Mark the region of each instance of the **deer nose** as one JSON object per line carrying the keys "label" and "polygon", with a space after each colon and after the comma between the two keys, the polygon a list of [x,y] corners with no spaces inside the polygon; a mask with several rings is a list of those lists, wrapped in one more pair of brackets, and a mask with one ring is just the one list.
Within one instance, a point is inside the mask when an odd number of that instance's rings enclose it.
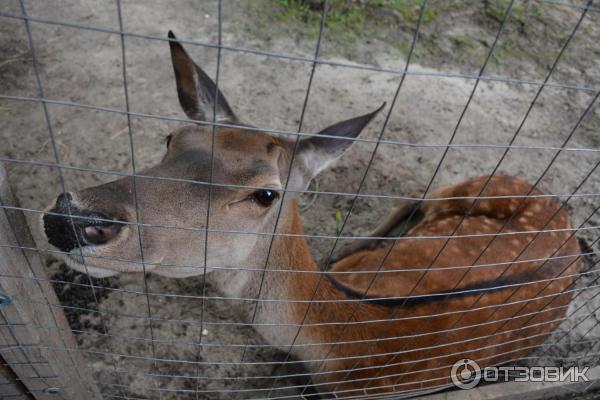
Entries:
{"label": "deer nose", "polygon": [[122,226],[118,224],[111,224],[109,225],[95,225],[85,226],[82,233],[85,244],[100,245],[105,244],[118,235]]}
{"label": "deer nose", "polygon": [[73,196],[69,193],[64,193],[58,196],[54,207],[43,216],[43,225],[45,233],[49,243],[55,247],[65,252],[68,252],[78,247],[98,245],[102,245],[107,243],[118,235],[123,225],[122,221],[111,218],[101,213],[88,210],[83,210],[73,203]]}

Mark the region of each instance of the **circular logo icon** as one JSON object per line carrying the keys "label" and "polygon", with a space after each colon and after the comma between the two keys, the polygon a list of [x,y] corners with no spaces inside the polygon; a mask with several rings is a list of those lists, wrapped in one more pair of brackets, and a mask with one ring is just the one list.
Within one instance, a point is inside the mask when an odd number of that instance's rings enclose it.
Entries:
{"label": "circular logo icon", "polygon": [[481,370],[478,364],[474,360],[468,359],[461,359],[454,363],[451,370],[451,379],[456,386],[462,389],[471,389],[478,385],[481,379]]}

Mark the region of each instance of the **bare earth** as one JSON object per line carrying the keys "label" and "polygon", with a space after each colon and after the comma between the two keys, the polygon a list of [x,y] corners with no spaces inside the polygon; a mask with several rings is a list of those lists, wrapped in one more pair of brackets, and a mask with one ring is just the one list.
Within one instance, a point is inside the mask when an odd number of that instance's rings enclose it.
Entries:
{"label": "bare earth", "polygon": [[[81,349],[85,349],[91,371],[105,393],[123,397],[176,399],[255,398],[267,397],[268,390],[250,394],[242,390],[272,387],[275,363],[286,355],[269,348],[250,328],[229,323],[239,322],[234,301],[214,300],[204,303],[205,334],[199,347],[201,308],[202,278],[174,280],[147,275],[148,291],[191,297],[150,296],[151,333],[143,277],[131,275],[95,282],[110,289],[98,291],[103,322],[96,313],[71,308],[97,309],[90,288],[67,282],[87,284],[89,278],[67,271],[46,252],[50,275],[64,282],[56,285],[74,329],[83,331],[78,337]],[[432,61],[423,66],[413,64],[401,90],[382,138],[396,143],[383,143],[378,147],[361,193],[365,194],[406,195],[423,190],[433,175],[473,87],[475,80],[439,76],[440,72],[461,73]],[[600,110],[596,104],[547,172],[546,167],[563,143],[594,96],[592,91],[546,87],[533,107],[514,144],[501,163],[500,172],[526,177],[532,183],[542,176],[539,188],[567,199],[600,160]],[[44,93],[47,98],[121,110],[125,108],[120,35],[31,22]],[[459,126],[453,143],[471,146],[449,149],[434,180],[433,187],[492,172],[524,117],[540,86],[482,80]],[[223,50],[219,85],[241,117],[255,126],[297,132],[312,64]],[[372,140],[379,135],[401,76],[397,74],[321,65],[317,66],[301,131],[314,132],[330,124],[374,109],[386,100],[388,107],[360,137]],[[131,156],[126,116],[118,113],[51,104],[48,108],[61,164],[130,174]],[[126,36],[128,93],[132,112],[184,118],[177,100],[167,42]],[[217,39],[216,1],[180,0],[176,2],[123,1],[124,31],[165,38],[171,28],[183,39],[215,44]],[[54,163],[54,154],[40,103],[0,99],[0,157]],[[591,287],[578,296],[569,310],[581,309],[562,324],[558,332],[546,342],[558,344],[538,350],[535,364],[583,363],[578,357],[597,352],[600,289]],[[0,94],[37,98],[38,93],[23,20],[2,18],[0,25]],[[600,89],[600,13],[589,13],[582,27],[587,41],[575,41],[565,60],[585,59],[588,66],[584,72],[576,62],[559,64],[550,82]],[[117,9],[113,1],[25,1],[30,16],[118,31]],[[244,6],[236,0],[223,2],[223,45],[262,49],[309,58],[314,57],[314,40],[273,36],[267,44],[244,28]],[[62,191],[57,169],[45,166],[5,162],[23,207],[40,211]],[[376,144],[360,141],[331,169],[317,178],[320,191],[355,193]],[[163,156],[167,132],[184,122],[132,117],[136,169],[154,164]],[[311,196],[303,196],[305,228],[310,235],[336,235],[335,211],[346,214],[353,200],[353,196],[319,195],[311,206]],[[570,197],[567,206],[576,227],[587,221],[577,236],[589,245],[597,238],[600,216],[590,215],[599,204],[600,182],[596,171],[576,192],[594,195]],[[358,199],[343,235],[365,235],[398,200],[372,197]],[[402,71],[405,60],[380,44],[356,43],[356,52],[374,66]],[[115,175],[63,170],[67,190],[75,190],[115,179]],[[190,53],[213,76],[216,69],[217,50],[187,44]],[[493,75],[540,81],[546,76],[535,69],[515,71],[500,64],[493,67]],[[311,239],[314,256],[322,260],[331,249],[334,240]],[[3,0],[0,12],[20,14],[19,2]],[[598,286],[593,273],[580,278],[577,287]],[[323,58],[350,64],[328,49],[325,37]],[[241,365],[242,348],[221,347],[219,344],[252,344]],[[276,387],[300,385],[304,381],[286,378],[276,381]],[[291,366],[276,369],[276,374],[291,374],[303,371]],[[293,388],[270,393],[295,397],[299,391]],[[32,227],[38,225],[39,212],[27,212]],[[586,257],[586,269],[599,260],[596,255]],[[599,357],[587,357],[584,365],[596,365]],[[572,28],[580,11],[571,11]],[[220,295],[208,286],[208,296]],[[123,355],[113,357],[97,353],[107,352]],[[585,252],[600,251],[596,244]],[[164,360],[153,365],[152,357]],[[551,48],[555,58],[560,49]],[[243,378],[262,375],[264,379]]]}

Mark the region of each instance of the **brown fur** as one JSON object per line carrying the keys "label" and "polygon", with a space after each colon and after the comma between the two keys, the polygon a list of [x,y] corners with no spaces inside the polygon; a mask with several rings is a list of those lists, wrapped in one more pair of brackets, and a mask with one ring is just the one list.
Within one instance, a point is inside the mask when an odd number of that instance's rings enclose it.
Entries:
{"label": "brown fur", "polygon": [[[356,371],[324,374],[313,377],[316,382],[345,382],[324,387],[345,395],[361,395],[380,391],[409,390],[448,383],[452,364],[463,358],[476,359],[482,367],[499,364],[525,356],[535,346],[541,344],[565,313],[571,294],[560,294],[573,283],[573,277],[559,278],[577,273],[581,261],[575,256],[547,262],[539,261],[466,269],[446,269],[453,266],[470,266],[489,242],[493,241],[476,264],[490,264],[579,254],[579,246],[571,231],[542,233],[521,256],[517,256],[536,234],[530,233],[492,237],[452,239],[431,267],[437,270],[413,272],[409,269],[428,268],[446,239],[413,239],[397,241],[381,270],[404,270],[408,272],[379,273],[368,293],[372,297],[407,296],[420,277],[425,274],[412,295],[437,293],[453,289],[465,273],[459,288],[485,280],[494,280],[506,269],[508,276],[531,273],[531,281],[558,278],[550,282],[543,282],[513,287],[487,294],[434,302],[418,306],[388,307],[365,303],[359,306],[349,303],[313,304],[305,323],[346,322],[352,314],[356,324],[345,328],[339,326],[303,328],[298,343],[339,341],[356,343],[321,347],[310,355],[319,360],[326,355],[333,360],[351,356],[371,356],[365,358],[329,361],[321,365],[320,372],[352,369]],[[549,219],[558,209],[556,202],[547,198],[526,200],[504,232],[523,232],[538,230],[567,229],[571,227],[567,214],[561,210],[554,218]],[[407,237],[451,235],[457,221],[471,204],[470,199],[426,202],[422,208],[425,214],[424,220],[408,232]],[[505,221],[516,210],[521,198],[482,200],[464,220],[456,235],[468,235],[499,232]],[[377,271],[389,246],[354,254],[335,263],[332,272]],[[529,185],[518,178],[499,176],[493,178],[483,196],[523,195],[529,191]],[[435,192],[432,197],[474,196],[478,194],[486,177],[481,177]],[[313,290],[317,276],[287,281],[289,298],[307,298]],[[368,286],[374,274],[337,274],[335,278],[362,293]],[[316,299],[335,301],[347,297],[324,278]],[[300,322],[305,313],[306,306],[297,306],[293,322]],[[387,319],[396,321],[361,324],[357,322]],[[406,338],[362,343],[369,340],[402,337]],[[317,270],[315,263],[306,259],[306,264]],[[395,355],[375,356],[375,354],[399,353]],[[389,367],[368,369],[390,363]],[[285,244],[290,249],[302,246]],[[296,223],[297,234],[303,231]],[[372,388],[365,393],[362,388]],[[297,238],[288,241],[304,241]]]}

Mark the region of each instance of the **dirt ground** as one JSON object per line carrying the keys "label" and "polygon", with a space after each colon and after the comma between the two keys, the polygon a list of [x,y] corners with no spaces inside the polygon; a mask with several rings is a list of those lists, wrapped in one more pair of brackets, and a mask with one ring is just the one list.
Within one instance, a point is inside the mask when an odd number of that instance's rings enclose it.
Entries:
{"label": "dirt ground", "polygon": [[[197,399],[266,397],[267,391],[251,393],[243,391],[273,386],[272,374],[292,374],[300,371],[291,367],[277,368],[267,362],[282,361],[286,355],[268,347],[250,327],[231,324],[240,321],[228,301],[206,301],[204,318],[207,331],[199,347],[201,300],[151,295],[149,309],[153,319],[150,331],[143,276],[131,275],[95,281],[98,304],[87,285],[89,278],[68,270],[45,253],[57,290],[96,380],[108,398]],[[585,179],[600,159],[600,106],[596,103],[548,170],[544,171],[595,96],[600,84],[600,12],[590,12],[549,82],[557,85],[544,88],[500,166],[501,172],[525,177],[545,191],[566,197],[577,189],[566,205],[576,226],[584,225],[578,234],[586,252],[598,252],[597,238],[600,216],[591,214],[599,204],[600,182],[597,171]],[[361,193],[404,196],[423,190],[431,179],[473,88],[474,80],[443,75],[477,73],[470,63],[447,59],[424,52],[411,65],[382,138],[389,140],[378,147]],[[113,1],[68,0],[60,1],[24,1],[30,16],[101,28],[97,31],[30,22],[46,98],[113,109],[125,109],[120,35],[101,31],[118,29],[117,8]],[[489,174],[497,164],[536,95],[539,85],[485,80],[480,83],[452,142],[468,146],[450,147],[433,182],[434,186],[454,183],[473,176]],[[252,125],[281,130],[297,131],[311,68],[311,63],[223,50],[219,85],[238,114]],[[339,120],[364,113],[387,101],[388,107],[360,137],[374,140],[379,134],[400,79],[399,74],[319,64],[316,69],[302,130],[311,133]],[[129,174],[132,168],[127,122],[123,114],[52,104],[48,108],[61,164]],[[183,118],[176,95],[167,42],[126,35],[127,79],[132,112]],[[217,1],[189,1],[123,0],[122,5],[124,30],[138,34],[163,37],[172,28],[179,38],[214,44],[218,39]],[[580,278],[577,288],[584,288],[571,305],[570,316],[546,344],[525,363],[598,365],[600,289],[593,273]],[[271,26],[258,30],[259,16],[244,1],[223,1],[223,45],[259,49],[306,58],[314,57],[315,37]],[[40,103],[0,99],[0,157],[55,163],[46,121]],[[0,26],[0,95],[34,97],[39,95],[23,20],[2,16]],[[8,161],[4,163],[23,208],[40,211],[62,191],[56,168]],[[406,45],[393,51],[380,36],[351,43],[352,52],[338,52],[325,34],[321,54],[324,59],[349,64],[359,63],[395,71],[404,69]],[[334,167],[317,178],[320,191],[356,193],[375,145],[371,142],[357,142]],[[182,122],[132,117],[136,169],[151,165],[162,158],[167,133]],[[302,197],[304,223],[308,235],[336,235],[336,211],[347,214],[353,196],[321,195]],[[515,64],[496,60],[486,74],[529,81],[543,81],[561,46],[541,41],[531,44],[531,54],[544,50],[549,62],[527,64],[527,56]],[[364,236],[397,201],[374,197],[358,199],[343,234]],[[147,276],[149,292],[186,295],[202,293],[202,279],[171,279]],[[67,190],[75,190],[115,179],[115,175],[63,170]],[[582,10],[577,8],[542,4],[561,16],[562,25],[556,28],[564,42]],[[212,77],[216,69],[216,49],[187,45],[188,50]],[[469,17],[458,13],[440,18],[424,28],[434,30],[451,23],[451,17],[461,18],[463,32],[470,32]],[[312,239],[313,256],[322,260],[334,244],[331,240]],[[3,0],[0,12],[21,15],[18,1]],[[242,350],[219,344],[251,344],[244,365],[237,364]],[[304,382],[287,378],[276,381],[277,387],[294,386]],[[298,390],[274,390],[271,395],[297,396]],[[585,258],[586,270],[600,260],[595,254]],[[36,226],[39,212],[26,213],[32,226]],[[479,40],[491,46],[493,32]],[[207,295],[219,295],[209,286]],[[153,364],[152,356],[164,361]]]}

